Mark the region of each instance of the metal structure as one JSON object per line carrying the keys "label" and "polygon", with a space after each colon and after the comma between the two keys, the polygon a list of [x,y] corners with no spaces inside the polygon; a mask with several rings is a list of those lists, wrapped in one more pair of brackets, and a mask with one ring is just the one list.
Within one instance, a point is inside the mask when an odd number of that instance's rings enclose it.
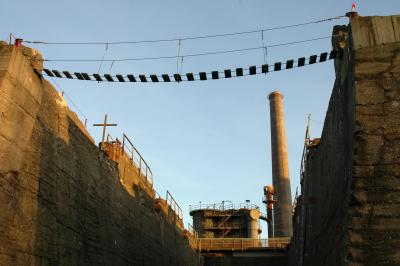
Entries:
{"label": "metal structure", "polygon": [[264,194],[263,203],[267,204],[266,205],[267,214],[266,216],[268,224],[268,236],[269,238],[274,237],[273,212],[273,204],[275,203],[274,196],[274,191],[273,186],[269,185],[264,187]]}
{"label": "metal structure", "polygon": [[168,206],[168,217],[173,218],[180,218],[178,219],[183,220],[183,215],[182,210],[176,201],[168,190],[167,189],[166,197],[166,201]]}
{"label": "metal structure", "polygon": [[260,212],[258,206],[248,203],[235,205],[231,203],[226,205],[224,200],[224,202],[217,204],[208,204],[204,205],[190,206],[190,214],[193,218],[193,224],[194,228],[202,238],[252,238],[256,239],[261,232],[259,225]]}
{"label": "metal structure", "polygon": [[[50,77],[70,79],[74,79],[83,81],[106,82],[115,82],[144,83],[151,82],[155,83],[160,82],[187,82],[210,80],[235,78],[238,77],[258,75],[281,71],[318,63],[327,62],[325,61],[343,57],[341,51],[333,50],[329,52],[323,52],[319,54],[315,54],[308,57],[300,57],[296,59],[291,59],[281,62],[276,62],[272,64],[253,65],[246,68],[241,67],[234,69],[217,70],[213,71],[207,71],[196,73],[190,72],[185,75],[177,73],[175,74],[166,74],[150,75],[141,74],[137,75],[129,74],[99,74],[95,73],[93,74],[82,72],[75,72],[64,70],[57,70],[44,68],[43,70],[46,75]],[[52,60],[44,60],[48,62]]]}
{"label": "metal structure", "polygon": [[108,124],[107,121],[107,114],[105,114],[104,121],[104,123],[102,124],[93,124],[93,126],[99,126],[103,127],[102,137],[101,146],[100,144],[100,149],[104,150],[104,143],[106,134],[106,130],[107,126],[117,126],[117,124]]}
{"label": "metal structure", "polygon": [[140,174],[145,177],[147,182],[153,186],[153,176],[152,172],[150,168],[142,156],[133,144],[131,140],[126,136],[128,135],[123,134],[122,145],[122,151],[127,153],[133,164],[137,166],[139,174]]}
{"label": "metal structure", "polygon": [[248,238],[199,238],[199,242],[198,247],[200,252],[206,253],[207,252],[230,251],[238,251],[259,250],[283,248],[286,248],[290,241],[290,238],[286,237],[281,238],[256,239]]}
{"label": "metal structure", "polygon": [[270,108],[271,138],[272,168],[272,173],[273,187],[275,192],[274,215],[274,237],[290,237],[292,234],[292,202],[290,185],[290,181],[286,140],[286,135],[284,121],[284,115],[282,105],[282,95],[279,91],[275,91],[269,94]]}

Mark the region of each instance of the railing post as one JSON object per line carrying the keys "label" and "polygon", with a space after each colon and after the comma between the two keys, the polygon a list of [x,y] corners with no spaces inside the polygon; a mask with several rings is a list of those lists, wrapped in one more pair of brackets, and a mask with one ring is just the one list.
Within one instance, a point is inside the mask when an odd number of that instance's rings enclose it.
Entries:
{"label": "railing post", "polygon": [[141,167],[141,158],[139,155],[139,170],[138,174],[140,177]]}
{"label": "railing post", "polygon": [[243,239],[241,239],[241,250],[243,253]]}
{"label": "railing post", "polygon": [[123,132],[123,136],[122,147],[122,152],[124,152],[125,142],[125,135]]}

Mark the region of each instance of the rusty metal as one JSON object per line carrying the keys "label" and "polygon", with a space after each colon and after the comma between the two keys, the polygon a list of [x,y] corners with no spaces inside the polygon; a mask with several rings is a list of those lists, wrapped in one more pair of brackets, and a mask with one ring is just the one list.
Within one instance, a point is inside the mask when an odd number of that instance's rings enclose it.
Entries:
{"label": "rusty metal", "polygon": [[310,139],[306,146],[308,149],[317,147],[320,143],[321,139],[320,138],[316,138],[314,139]]}
{"label": "rusty metal", "polygon": [[346,13],[346,18],[347,16],[350,20],[351,19],[355,18],[359,16],[358,13],[359,12],[351,11]]}
{"label": "rusty metal", "polygon": [[110,134],[108,134],[105,142],[103,148],[108,157],[114,161],[117,162],[122,154],[122,145],[120,141],[119,141],[117,137],[116,140],[113,139]]}
{"label": "rusty metal", "polygon": [[269,185],[264,187],[264,196],[265,194],[263,201],[266,205],[267,213],[268,231],[268,237],[274,237],[273,215],[273,205],[276,201],[274,199],[274,191],[273,186]]}
{"label": "rusty metal", "polygon": [[231,203],[232,204],[226,204],[226,200],[224,203],[200,204],[196,205],[191,205],[189,206],[189,210],[190,212],[198,210],[206,210],[225,211],[232,211],[237,212],[238,210],[247,209],[259,209],[258,205],[246,203],[235,204]]}
{"label": "rusty metal", "polygon": [[23,41],[24,40],[20,38],[16,38],[15,41],[15,46],[18,47],[22,46]]}
{"label": "rusty metal", "polygon": [[280,238],[257,239],[245,238],[198,238],[199,243],[198,246],[200,252],[205,252],[228,251],[235,251],[258,250],[262,250],[274,248],[286,248],[290,241],[290,237],[284,237]]}

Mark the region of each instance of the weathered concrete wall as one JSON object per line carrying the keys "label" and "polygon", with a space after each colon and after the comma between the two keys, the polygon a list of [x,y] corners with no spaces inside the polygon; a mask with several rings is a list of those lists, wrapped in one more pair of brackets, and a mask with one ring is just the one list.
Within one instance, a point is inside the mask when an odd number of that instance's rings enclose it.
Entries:
{"label": "weathered concrete wall", "polygon": [[[351,196],[349,204],[349,210],[348,233],[347,237],[349,248],[347,256],[347,261],[352,264],[387,265],[400,265],[400,259],[400,16],[388,17],[360,18],[352,22],[352,27],[355,49],[355,125],[353,153],[353,178],[351,182]],[[365,41],[367,35],[369,42]]]}
{"label": "weathered concrete wall", "polygon": [[[344,59],[335,61],[336,79],[326,116],[320,146],[308,150],[305,178],[302,181],[302,196],[294,218],[295,233],[291,247],[291,265],[400,265],[400,16],[392,17],[359,17],[352,20],[348,32],[348,37],[344,49]],[[339,27],[335,31],[344,29]]]}
{"label": "weathered concrete wall", "polygon": [[[74,113],[70,111],[52,86],[34,71],[29,60],[23,55],[37,56],[31,50],[0,44],[0,244],[0,265],[186,265],[201,265],[198,254],[190,248],[187,240],[177,226],[169,222],[163,214],[155,211],[152,197],[138,186],[128,192],[124,186],[130,182],[125,178],[121,181],[119,169],[116,164],[99,151]],[[40,66],[34,65],[40,72]]]}

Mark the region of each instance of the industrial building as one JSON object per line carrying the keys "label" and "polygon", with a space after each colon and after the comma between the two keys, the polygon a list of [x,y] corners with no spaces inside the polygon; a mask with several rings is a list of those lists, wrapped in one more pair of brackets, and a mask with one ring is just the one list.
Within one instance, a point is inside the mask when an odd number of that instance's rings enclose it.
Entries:
{"label": "industrial building", "polygon": [[249,203],[236,205],[232,204],[227,205],[223,202],[218,204],[212,204],[192,206],[190,208],[190,214],[193,218],[193,227],[201,238],[248,238],[257,239],[261,231],[259,224],[260,212],[258,206]]}

